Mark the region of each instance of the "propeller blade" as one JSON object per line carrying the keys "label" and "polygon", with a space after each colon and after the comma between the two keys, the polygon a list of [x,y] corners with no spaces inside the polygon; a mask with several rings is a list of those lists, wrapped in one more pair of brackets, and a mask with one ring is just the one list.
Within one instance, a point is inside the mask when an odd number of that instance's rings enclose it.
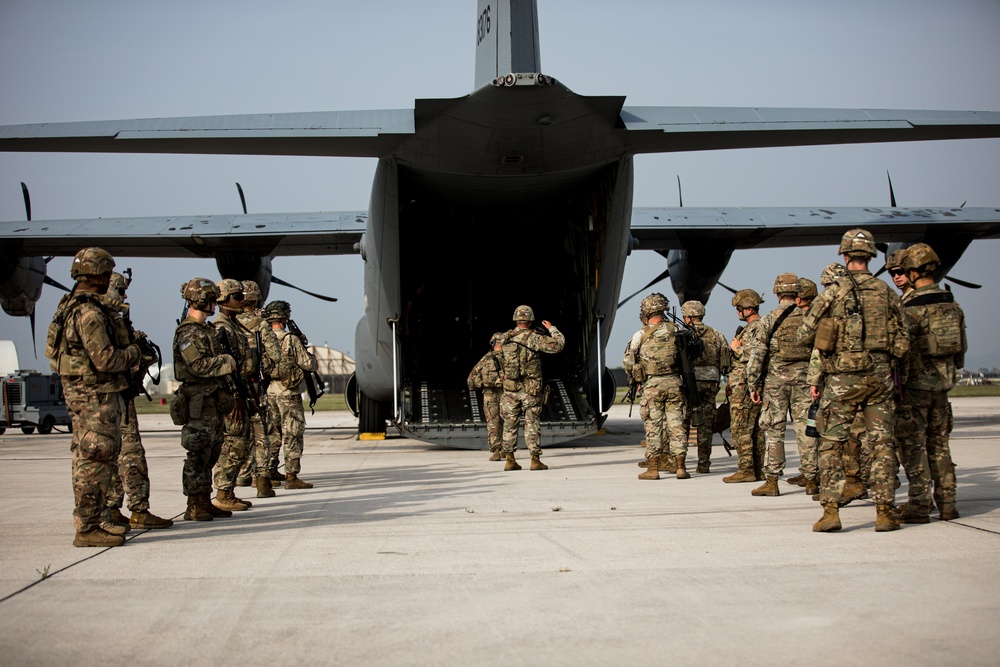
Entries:
{"label": "propeller blade", "polygon": [[29,315],[30,327],[31,329],[32,347],[35,359],[37,359],[36,333],[35,320],[35,314],[33,309]]}
{"label": "propeller blade", "polygon": [[680,179],[678,174],[677,177],[678,189],[679,207],[683,207],[683,201],[682,197],[681,184]]}
{"label": "propeller blade", "polygon": [[891,207],[896,207],[896,201],[890,176],[887,169],[887,176],[889,185],[890,197],[890,203]]}
{"label": "propeller blade", "polygon": [[621,308],[623,304],[638,294],[644,291],[669,276],[669,268],[660,274],[646,285],[619,302],[617,307]]}
{"label": "propeller blade", "polygon": [[981,289],[982,286],[977,284],[957,279],[949,275],[946,275],[945,278],[961,286],[973,289]]}
{"label": "propeller blade", "polygon": [[247,214],[247,209],[246,202],[243,190],[239,182],[236,182],[236,187],[237,187],[240,198],[243,211],[244,214]]}
{"label": "propeller blade", "polygon": [[737,294],[738,292],[739,291],[723,283],[719,282],[716,284],[718,285],[729,291],[734,294]]}
{"label": "propeller blade", "polygon": [[71,289],[66,287],[57,281],[46,275],[43,279],[43,283],[50,285],[54,287],[70,293]]}
{"label": "propeller blade", "polygon": [[883,267],[879,269],[876,273],[873,274],[873,277],[877,277],[879,276],[886,271],[887,268],[884,264]]}
{"label": "propeller blade", "polygon": [[31,212],[30,197],[28,189],[25,183],[21,182],[21,187],[25,206],[26,214],[27,221],[31,221]]}
{"label": "propeller blade", "polygon": [[330,302],[336,302],[338,298],[323,295],[309,291],[291,284],[277,277],[272,275],[271,282],[297,290],[319,299]]}

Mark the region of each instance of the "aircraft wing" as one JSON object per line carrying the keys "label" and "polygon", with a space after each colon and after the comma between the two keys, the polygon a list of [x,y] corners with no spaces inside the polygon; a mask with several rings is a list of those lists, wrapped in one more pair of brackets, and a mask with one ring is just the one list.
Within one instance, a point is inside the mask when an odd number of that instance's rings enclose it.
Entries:
{"label": "aircraft wing", "polygon": [[632,152],[636,154],[745,148],[980,138],[1000,137],[1000,112],[980,111],[949,111],[792,108],[662,107],[622,107],[621,118],[628,131]]}
{"label": "aircraft wing", "polygon": [[0,151],[57,152],[144,153],[318,156],[378,157],[389,154],[401,136],[414,134],[414,109],[398,110],[345,111],[235,115],[53,123],[0,126]]}
{"label": "aircraft wing", "polygon": [[20,222],[0,222],[0,240],[5,247],[18,247],[23,255],[74,255],[81,247],[95,245],[106,249],[113,255],[139,257],[214,257],[221,252],[241,251],[262,256],[345,254],[355,253],[354,244],[359,241],[367,223],[367,212],[294,213],[126,218],[106,218]]}
{"label": "aircraft wing", "polygon": [[637,249],[659,250],[686,249],[693,245],[718,244],[736,249],[794,247],[838,244],[846,231],[860,226],[871,231],[879,243],[920,241],[933,231],[975,239],[1000,238],[1000,208],[880,208],[876,207],[748,208],[709,208],[705,207],[651,208],[642,207],[632,210],[631,234],[638,242]]}

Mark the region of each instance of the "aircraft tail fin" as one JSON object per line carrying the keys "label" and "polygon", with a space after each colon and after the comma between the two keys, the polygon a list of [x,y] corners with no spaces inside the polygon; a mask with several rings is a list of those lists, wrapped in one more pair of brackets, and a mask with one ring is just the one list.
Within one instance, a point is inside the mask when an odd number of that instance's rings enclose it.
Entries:
{"label": "aircraft tail fin", "polygon": [[498,77],[511,73],[541,72],[539,46],[537,8],[536,0],[477,0],[475,89],[489,84]]}

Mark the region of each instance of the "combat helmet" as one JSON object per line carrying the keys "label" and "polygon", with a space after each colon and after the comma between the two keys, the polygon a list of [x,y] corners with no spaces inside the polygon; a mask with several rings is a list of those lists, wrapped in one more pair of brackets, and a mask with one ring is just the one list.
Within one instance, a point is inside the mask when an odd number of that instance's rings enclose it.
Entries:
{"label": "combat helmet", "polygon": [[290,305],[287,301],[279,300],[268,303],[263,310],[264,319],[270,322],[281,320],[286,320],[290,319],[291,310]]}
{"label": "combat helmet", "polygon": [[843,236],[837,252],[842,255],[855,256],[876,257],[877,251],[873,235],[865,229],[856,228],[848,231]]}
{"label": "combat helmet", "polygon": [[182,298],[189,304],[197,309],[201,309],[206,308],[209,303],[218,301],[219,297],[219,292],[218,288],[214,282],[205,278],[194,278],[182,284],[180,291]]}
{"label": "combat helmet", "polygon": [[831,263],[824,268],[820,277],[820,283],[824,286],[835,284],[842,278],[847,278],[846,268],[842,264],[836,263]]}
{"label": "combat helmet", "polygon": [[533,322],[535,318],[532,308],[526,305],[521,305],[516,308],[512,319],[516,322]]}
{"label": "combat helmet", "polygon": [[224,301],[231,296],[236,301],[242,301],[244,297],[242,282],[229,278],[224,278],[216,284],[219,291],[218,301]]}
{"label": "combat helmet", "polygon": [[742,308],[758,307],[763,301],[762,297],[754,289],[744,289],[737,292],[732,299],[732,306]]}
{"label": "combat helmet", "polygon": [[890,252],[887,256],[885,266],[886,270],[901,269],[903,259],[907,253],[907,249],[903,248]]}
{"label": "combat helmet", "polygon": [[933,272],[940,264],[940,258],[930,246],[924,243],[918,243],[909,247],[906,252],[901,261],[901,268],[907,271],[913,270],[923,274],[927,274]]}
{"label": "combat helmet", "polygon": [[817,284],[808,278],[799,278],[798,285],[798,298],[805,300],[810,300],[816,297],[818,295]]}
{"label": "combat helmet", "polygon": [[649,317],[656,315],[663,315],[669,306],[669,300],[662,293],[653,293],[644,298],[640,304],[640,319],[644,322],[648,321]]}
{"label": "combat helmet", "polygon": [[786,294],[797,294],[799,287],[799,279],[795,274],[789,273],[782,273],[777,276],[773,288],[773,293],[777,295]]}
{"label": "combat helmet", "polygon": [[244,302],[252,302],[255,304],[259,302],[261,297],[261,292],[256,282],[252,280],[245,280],[241,282],[244,295]]}
{"label": "combat helmet", "polygon": [[681,312],[684,317],[691,317],[704,318],[706,310],[702,302],[695,300],[691,300],[684,302],[681,306]]}
{"label": "combat helmet", "polygon": [[70,269],[71,276],[75,281],[87,276],[99,276],[106,273],[110,274],[115,266],[115,262],[112,256],[104,249],[97,247],[88,247],[77,252],[73,259]]}
{"label": "combat helmet", "polygon": [[130,280],[122,274],[117,272],[112,272],[110,280],[110,288],[115,290],[120,294],[125,292],[130,284]]}

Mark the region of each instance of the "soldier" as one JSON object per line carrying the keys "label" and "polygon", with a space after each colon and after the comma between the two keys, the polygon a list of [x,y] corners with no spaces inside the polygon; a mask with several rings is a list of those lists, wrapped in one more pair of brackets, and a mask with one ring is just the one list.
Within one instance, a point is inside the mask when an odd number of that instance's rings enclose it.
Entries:
{"label": "soldier", "polygon": [[[786,480],[790,484],[808,488],[807,493],[814,495],[818,494],[818,439],[809,435],[805,428],[807,449],[799,451],[800,461],[800,470],[799,474]],[[799,279],[799,289],[795,304],[802,310],[803,314],[808,313],[813,300],[818,294],[817,284],[805,277]],[[815,363],[819,364],[818,353],[810,349],[810,358],[807,366],[806,391],[810,385],[809,376],[813,368],[815,352]],[[809,478],[813,481],[813,485],[806,485]],[[815,403],[810,399],[810,407]],[[806,473],[812,473],[808,478]]]}
{"label": "soldier", "polygon": [[[694,368],[704,421],[702,426],[697,427],[697,452],[698,460],[696,472],[700,474],[706,474],[710,472],[713,435],[717,409],[715,401],[719,391],[721,375],[728,373],[731,365],[732,353],[725,337],[715,329],[703,323],[706,310],[701,301],[691,300],[682,304],[681,311],[685,324],[692,329],[702,344],[702,353],[694,363]],[[690,418],[685,423],[685,432],[690,430]]]}
{"label": "soldier", "polygon": [[467,385],[472,392],[479,388],[482,392],[483,411],[487,424],[489,449],[491,453],[488,461],[500,461],[502,446],[502,421],[500,411],[500,398],[503,392],[502,341],[504,333],[494,333],[490,342],[490,348],[473,368],[467,379]]}
{"label": "soldier", "polygon": [[[858,410],[863,410],[866,437],[872,450],[871,490],[876,504],[876,532],[895,531],[900,525],[893,515],[894,479],[893,418],[894,408],[892,364],[908,352],[909,340],[905,316],[898,296],[882,281],[875,279],[868,269],[868,263],[877,253],[871,232],[861,229],[853,229],[844,234],[839,249],[848,270],[847,281],[830,288],[816,298],[798,333],[799,340],[820,349],[824,373],[824,382],[817,420],[819,433],[820,497],[825,512],[812,528],[817,532],[840,530],[839,506],[843,498],[845,476],[842,458],[850,427]],[[820,398],[820,388],[814,385],[810,389],[813,400]]]}
{"label": "soldier", "polygon": [[947,393],[956,383],[967,349],[964,313],[949,291],[940,289],[933,276],[940,265],[940,259],[930,246],[919,242],[908,249],[901,263],[913,288],[902,299],[907,316],[911,342],[902,397],[896,412],[895,431],[908,481],[908,501],[897,510],[897,517],[904,523],[928,523],[931,506],[931,484],[933,480],[933,497],[941,520],[957,520],[955,467],[950,454],[949,435],[952,425],[952,412]]}
{"label": "soldier", "polygon": [[181,444],[187,453],[183,468],[182,485],[188,500],[184,520],[209,521],[216,517],[231,517],[233,512],[218,507],[211,502],[212,470],[221,453],[224,435],[224,418],[236,404],[229,376],[237,371],[238,365],[233,356],[223,351],[216,330],[207,320],[214,314],[220,291],[213,281],[203,278],[194,278],[182,285],[180,292],[188,307],[186,316],[176,329],[172,346],[175,378],[182,383],[171,404],[171,416],[175,424],[182,425]]}
{"label": "soldier", "polygon": [[758,337],[762,335],[760,322],[759,307],[763,300],[755,290],[743,289],[733,296],[732,303],[740,320],[747,323],[745,327],[740,327],[736,335],[730,342],[730,347],[734,354],[732,369],[728,377],[726,392],[730,403],[731,432],[738,456],[738,471],[722,479],[727,483],[737,483],[757,481],[761,479],[761,472],[764,455],[764,437],[758,426],[761,405],[751,399],[751,388],[760,391],[759,387],[749,387],[747,377],[747,366],[750,356],[750,350]]}
{"label": "soldier", "polygon": [[[750,345],[750,355],[746,370],[747,383],[751,390],[751,401],[762,404],[758,427],[764,433],[766,451],[763,468],[766,482],[751,492],[755,496],[779,496],[778,478],[783,474],[785,462],[784,441],[787,419],[790,412],[800,456],[808,494],[817,493],[815,442],[805,434],[807,414],[812,402],[806,380],[811,347],[797,342],[797,331],[803,319],[803,311],[797,305],[799,278],[790,272],[777,275],[773,289],[779,300],[779,306],[760,319],[760,333]],[[757,389],[763,383],[763,392]]]}
{"label": "soldier", "polygon": [[[128,286],[132,280],[117,272],[113,272],[106,297],[109,301],[108,310],[112,317],[113,327],[117,333],[117,343],[121,345],[137,344],[143,354],[138,369],[126,371],[127,388],[122,391],[123,409],[121,427],[121,448],[118,458],[118,474],[115,478],[112,491],[108,497],[111,520],[120,525],[140,529],[152,528],[163,529],[173,525],[172,520],[159,517],[149,511],[150,484],[147,461],[138,426],[135,399],[142,390],[142,382],[147,371],[158,359],[156,350],[148,340],[143,332],[135,330],[130,318],[130,306],[126,303]],[[131,518],[125,518],[121,511],[127,493]]]}
{"label": "soldier", "polygon": [[503,422],[503,451],[505,455],[505,471],[520,470],[521,466],[515,461],[519,424],[523,413],[524,419],[524,440],[531,457],[531,470],[545,470],[549,467],[540,461],[541,452],[540,415],[544,401],[543,394],[544,389],[541,353],[554,354],[562,351],[565,345],[565,336],[550,322],[544,319],[541,324],[549,331],[547,336],[530,328],[534,321],[534,312],[529,306],[521,305],[516,308],[513,317],[516,326],[505,333],[501,342],[504,376],[501,404],[501,415]]}
{"label": "soldier", "polygon": [[46,350],[52,371],[59,374],[72,422],[72,477],[75,507],[74,512],[75,535],[73,545],[79,547],[103,547],[124,545],[125,527],[112,523],[108,511],[108,497],[113,489],[121,443],[120,419],[124,408],[120,393],[126,386],[124,373],[140,360],[141,354],[137,344],[118,344],[105,296],[115,263],[111,255],[101,248],[92,247],[81,250],[75,255],[70,269],[71,277],[77,281],[72,291],[61,299],[49,327]]}
{"label": "soldier", "polygon": [[270,459],[268,468],[272,477],[276,475],[281,447],[285,450],[285,489],[312,489],[312,484],[299,479],[304,442],[305,418],[301,394],[306,372],[315,372],[318,366],[317,359],[306,350],[298,336],[289,333],[285,328],[290,316],[290,305],[285,301],[273,301],[264,308],[264,316],[271,326],[278,341],[281,356],[267,390],[269,414],[272,418],[268,424],[269,452]]}
{"label": "soldier", "polygon": [[255,376],[257,372],[256,359],[251,355],[245,329],[236,318],[243,310],[243,290],[241,282],[227,277],[215,284],[219,291],[217,304],[219,311],[213,323],[223,350],[234,358],[238,367],[231,377],[237,389],[233,408],[222,417],[224,434],[220,455],[213,472],[213,480],[217,493],[212,502],[216,507],[231,511],[244,511],[252,506],[252,502],[242,500],[235,495],[234,488],[239,471],[249,458],[250,414],[257,412],[258,398],[252,395],[248,379]]}
{"label": "soldier", "polygon": [[[269,423],[268,404],[266,393],[270,378],[280,359],[281,354],[275,334],[269,323],[262,316],[261,310],[257,306],[260,302],[260,290],[255,281],[242,281],[244,295],[243,310],[236,318],[243,326],[252,355],[257,360],[258,375],[249,384],[258,398],[259,413],[250,418],[252,433],[247,461],[242,468],[236,482],[237,486],[248,486],[252,483],[256,488],[258,498],[274,497],[273,485],[268,466],[270,458],[265,420]],[[280,480],[273,480],[280,486]]]}
{"label": "soldier", "polygon": [[639,318],[644,326],[634,334],[627,346],[623,358],[623,366],[631,381],[641,386],[640,415],[642,419],[645,433],[647,469],[637,477],[644,480],[659,480],[660,461],[665,457],[673,458],[676,466],[676,479],[691,478],[685,467],[687,432],[685,428],[686,410],[682,379],[677,369],[679,352],[676,339],[677,327],[665,319],[665,312],[669,305],[667,298],[660,293],[653,293],[641,301]]}
{"label": "soldier", "polygon": [[887,255],[885,268],[889,273],[894,284],[900,291],[902,296],[906,296],[913,288],[905,270],[902,268],[902,259],[907,254],[907,249],[901,249],[892,252]]}

